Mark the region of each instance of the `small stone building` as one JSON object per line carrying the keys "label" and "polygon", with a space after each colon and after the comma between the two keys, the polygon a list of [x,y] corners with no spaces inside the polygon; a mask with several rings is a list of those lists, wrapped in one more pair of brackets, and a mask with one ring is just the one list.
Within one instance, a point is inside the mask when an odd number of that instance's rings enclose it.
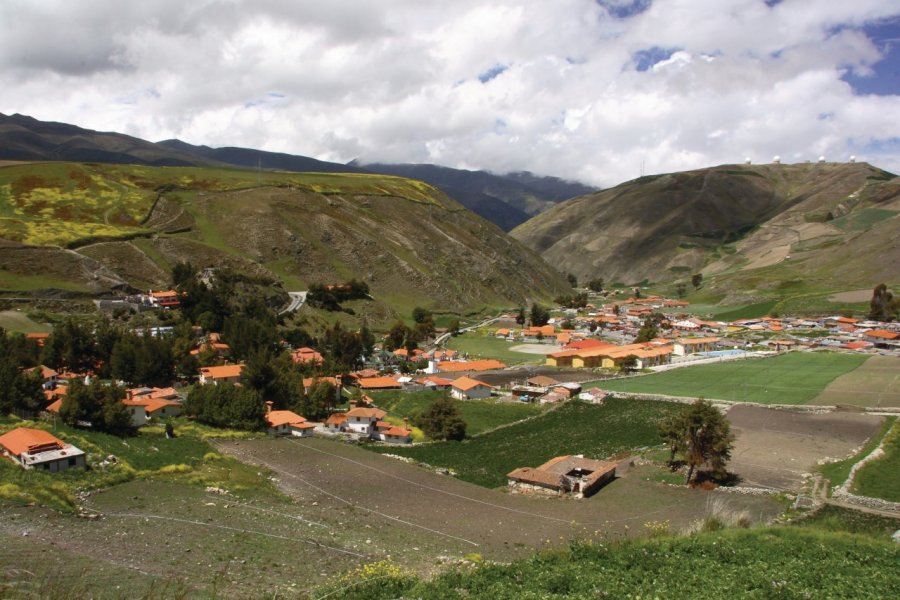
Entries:
{"label": "small stone building", "polygon": [[585,458],[581,455],[556,457],[535,468],[527,467],[518,468],[507,475],[510,491],[520,493],[539,493],[560,496],[569,495],[576,498],[582,498],[590,496],[615,477],[616,463]]}

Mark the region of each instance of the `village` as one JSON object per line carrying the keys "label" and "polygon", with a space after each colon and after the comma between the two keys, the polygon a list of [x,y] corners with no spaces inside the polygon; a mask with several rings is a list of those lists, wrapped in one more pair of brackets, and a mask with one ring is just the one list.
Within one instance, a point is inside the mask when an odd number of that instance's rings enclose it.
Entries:
{"label": "village", "polygon": [[[574,308],[558,307],[546,313],[545,322],[525,322],[523,310],[493,317],[462,336],[482,336],[507,343],[512,350],[536,356],[534,363],[509,367],[497,358],[475,356],[446,347],[452,332],[436,330],[433,338],[445,344],[387,349],[385,344],[376,345],[371,355],[360,357],[361,369],[343,372],[324,372],[325,356],[314,347],[281,344],[292,365],[310,375],[302,378],[304,395],[314,394],[315,387],[325,385],[327,411],[314,420],[286,407],[276,398],[264,398],[264,432],[271,436],[326,437],[393,445],[412,445],[415,429],[407,415],[390,415],[372,396],[382,392],[440,392],[456,401],[492,399],[509,403],[557,404],[577,400],[601,405],[609,393],[602,388],[605,381],[703,364],[765,357],[793,351],[823,351],[900,356],[900,325],[840,316],[811,318],[769,317],[722,322],[698,318],[688,312],[688,303],[653,296]],[[194,386],[244,387],[245,363],[231,361],[230,347],[218,332],[199,332],[190,356],[205,356],[211,364],[197,368],[194,378],[170,381],[166,386],[127,387],[128,381],[116,381],[123,394],[119,401],[134,431],[188,414],[184,404]],[[523,466],[509,474],[510,487],[516,491],[590,495],[615,475],[615,464],[582,457],[561,456],[538,468]],[[86,467],[85,452],[39,429],[19,428],[0,436],[0,446],[7,457],[23,467],[55,472]],[[59,371],[41,364],[24,372],[39,377],[46,404],[39,411],[41,420],[58,420],[72,381],[90,385],[94,372]],[[172,290],[136,296],[130,300],[147,309],[166,311],[178,308],[180,293]],[[163,338],[172,328],[159,327],[139,333]],[[50,334],[29,334],[25,337],[42,347]],[[78,420],[75,425],[91,427],[92,423]]]}

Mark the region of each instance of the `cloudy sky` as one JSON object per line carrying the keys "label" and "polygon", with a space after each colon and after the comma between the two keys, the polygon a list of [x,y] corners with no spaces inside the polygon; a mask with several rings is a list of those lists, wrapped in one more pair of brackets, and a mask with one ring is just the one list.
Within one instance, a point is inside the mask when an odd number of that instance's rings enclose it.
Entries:
{"label": "cloudy sky", "polygon": [[645,174],[745,161],[768,162],[777,154],[786,162],[847,159],[850,155],[900,173],[900,3],[896,0],[259,0],[57,0],[0,0],[0,111],[129,134],[154,141],[176,138],[195,144],[244,146],[300,154],[333,161],[425,162],[499,172],[529,170],[607,186]]}

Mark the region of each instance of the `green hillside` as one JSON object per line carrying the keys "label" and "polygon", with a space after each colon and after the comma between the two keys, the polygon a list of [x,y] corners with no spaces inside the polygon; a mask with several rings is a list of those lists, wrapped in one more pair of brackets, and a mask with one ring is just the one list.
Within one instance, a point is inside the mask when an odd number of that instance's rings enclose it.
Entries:
{"label": "green hillside", "polygon": [[392,176],[363,174],[262,172],[226,168],[108,165],[54,162],[0,165],[0,289],[21,291],[54,288],[102,293],[116,288],[165,286],[172,266],[183,259],[202,267],[227,267],[282,283],[286,289],[302,289],[314,282],[332,283],[355,278],[368,282],[377,301],[406,311],[416,304],[460,309],[522,303],[533,297],[549,297],[567,288],[562,277],[526,248],[426,183]]}
{"label": "green hillside", "polygon": [[[727,165],[693,171],[644,177],[604,191],[567,201],[537,216],[513,230],[512,235],[542,255],[550,264],[563,264],[583,281],[596,277],[624,284],[649,282],[674,295],[678,281],[687,285],[691,302],[732,306],[772,302],[775,312],[838,311],[849,308],[861,309],[864,301],[832,298],[835,293],[868,289],[883,281],[890,285],[900,283],[900,250],[895,241],[900,235],[900,181],[891,174],[864,163],[816,164]],[[695,291],[689,282],[694,273],[703,273],[703,286]]]}

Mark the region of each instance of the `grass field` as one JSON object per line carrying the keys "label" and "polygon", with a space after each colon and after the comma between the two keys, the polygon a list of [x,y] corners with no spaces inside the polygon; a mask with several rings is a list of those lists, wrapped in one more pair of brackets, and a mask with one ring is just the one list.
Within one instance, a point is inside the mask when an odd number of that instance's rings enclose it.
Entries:
{"label": "grass field", "polygon": [[[89,470],[72,470],[54,474],[33,470],[26,471],[7,461],[0,461],[0,499],[39,503],[65,512],[75,509],[75,493],[105,487],[137,479],[177,480],[192,485],[213,485],[252,495],[277,495],[272,485],[253,469],[231,458],[218,455],[204,437],[209,434],[246,436],[246,434],[214,430],[193,424],[184,419],[174,419],[176,438],[167,439],[162,427],[144,427],[137,436],[121,438],[101,432],[72,428],[63,424],[36,423],[4,417],[0,422],[0,433],[21,426],[43,428],[86,452]],[[105,467],[100,464],[111,456],[116,459]]]}
{"label": "grass field", "polygon": [[[471,358],[492,358],[500,360],[509,365],[518,364],[542,364],[544,360],[544,355],[515,352],[510,349],[515,344],[486,334],[482,332],[473,332],[454,337],[449,340],[447,347],[463,353],[468,353]],[[552,347],[548,345],[548,352],[552,352]]]}
{"label": "grass field", "polygon": [[661,419],[681,409],[681,405],[663,402],[648,402],[609,398],[603,406],[577,402],[568,403],[556,410],[525,422],[512,425],[463,442],[442,442],[414,447],[379,449],[383,451],[407,457],[436,466],[449,468],[455,471],[459,478],[486,487],[498,487],[506,484],[506,474],[517,467],[530,466],[535,467],[556,456],[570,454],[583,454],[587,457],[602,459],[635,449],[660,444],[656,425]]}
{"label": "grass field", "polygon": [[[496,427],[541,414],[544,409],[540,405],[523,403],[498,402],[488,399],[484,400],[457,401],[456,405],[462,418],[467,423],[467,436],[473,436]],[[446,392],[423,391],[410,393],[399,391],[370,393],[378,406],[387,411],[391,417],[408,417],[415,423],[415,417],[425,411],[434,399],[445,394]]]}
{"label": "grass field", "polygon": [[7,331],[25,333],[42,333],[51,331],[52,327],[46,324],[38,323],[30,319],[24,312],[16,310],[7,310],[5,311],[0,311],[0,326]]}
{"label": "grass field", "polygon": [[872,436],[859,452],[848,458],[843,460],[822,465],[819,469],[823,476],[829,480],[833,489],[843,484],[847,479],[854,464],[872,452],[881,442],[884,437],[891,428],[896,420],[896,417],[887,417],[881,427],[878,433]]}
{"label": "grass field", "polygon": [[823,391],[809,403],[818,405],[846,405],[876,407],[900,407],[900,357],[873,355],[858,367],[842,375],[827,385]]}
{"label": "grass field", "polygon": [[762,359],[752,359],[680,368],[660,373],[622,380],[605,381],[598,385],[607,390],[631,393],[661,394],[674,396],[754,402],[766,404],[804,404],[815,398],[836,378],[856,368],[869,357],[828,352],[795,352]]}
{"label": "grass field", "polygon": [[900,502],[900,429],[895,422],[892,430],[886,437],[883,449],[885,453],[882,457],[863,466],[856,474],[853,486],[854,493],[883,499],[895,502]]}

